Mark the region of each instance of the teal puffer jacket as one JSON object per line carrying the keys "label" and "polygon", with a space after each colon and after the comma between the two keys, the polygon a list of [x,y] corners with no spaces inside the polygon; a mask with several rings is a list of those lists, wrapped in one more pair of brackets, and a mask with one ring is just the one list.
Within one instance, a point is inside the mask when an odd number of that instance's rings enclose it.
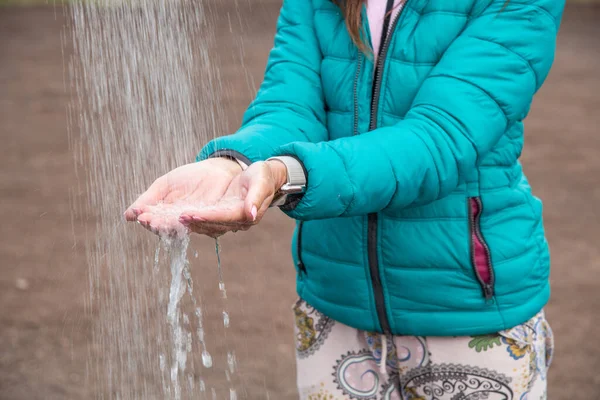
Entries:
{"label": "teal puffer jacket", "polygon": [[392,32],[383,45],[377,75],[371,57],[360,53],[350,40],[339,8],[328,0],[284,0],[263,84],[249,108],[238,133],[211,141],[199,154],[200,161],[223,149],[253,162],[277,155],[294,155],[304,164],[308,178],[307,191],[293,209],[285,211],[298,222],[292,246],[297,268],[297,293],[322,313],[345,324],[363,330],[408,335],[475,335],[498,331],[522,323],[538,312],[549,299],[549,253],[543,227],[541,202],[533,195],[518,161],[523,145],[523,124],[533,97],[548,75],[565,0],[409,0],[391,26]]}

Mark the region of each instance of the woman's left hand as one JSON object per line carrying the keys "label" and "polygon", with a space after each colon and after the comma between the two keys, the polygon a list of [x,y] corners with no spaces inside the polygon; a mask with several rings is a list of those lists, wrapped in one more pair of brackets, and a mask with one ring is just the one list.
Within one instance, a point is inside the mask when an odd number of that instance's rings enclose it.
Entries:
{"label": "woman's left hand", "polygon": [[271,161],[253,163],[243,172],[235,177],[222,197],[213,207],[184,212],[178,220],[191,231],[197,233],[215,237],[219,236],[229,231],[247,230],[261,220],[271,204],[276,193],[285,183],[287,179],[287,173],[286,166],[281,162],[275,160]]}

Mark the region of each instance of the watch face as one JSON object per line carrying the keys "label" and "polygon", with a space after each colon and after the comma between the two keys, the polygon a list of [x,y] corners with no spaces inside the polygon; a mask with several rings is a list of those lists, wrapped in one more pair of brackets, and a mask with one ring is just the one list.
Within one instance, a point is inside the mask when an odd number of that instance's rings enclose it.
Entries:
{"label": "watch face", "polygon": [[285,184],[287,185],[282,186],[280,190],[281,193],[288,194],[292,194],[303,193],[305,190],[305,186],[293,185]]}

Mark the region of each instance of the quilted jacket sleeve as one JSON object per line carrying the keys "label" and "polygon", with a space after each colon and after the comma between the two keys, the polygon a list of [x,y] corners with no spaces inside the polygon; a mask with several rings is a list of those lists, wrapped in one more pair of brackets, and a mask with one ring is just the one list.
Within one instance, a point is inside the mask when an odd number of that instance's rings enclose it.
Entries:
{"label": "quilted jacket sleeve", "polygon": [[467,175],[500,139],[510,125],[525,118],[534,95],[544,81],[553,62],[557,32],[565,0],[491,0],[490,4],[478,13],[449,47],[425,80],[404,120],[393,126],[381,128],[361,135],[320,143],[293,143],[282,146],[277,153],[296,156],[303,162],[308,173],[308,188],[302,200],[289,215],[298,219],[314,219],[358,215],[389,209],[399,209],[418,204],[426,204],[448,195],[462,183]]}
{"label": "quilted jacket sleeve", "polygon": [[290,142],[319,142],[327,139],[327,131],[325,125],[325,110],[320,75],[321,62],[322,56],[313,25],[313,13],[311,1],[301,0],[285,0],[278,21],[274,46],[270,54],[266,69],[264,80],[254,100],[250,105],[244,116],[241,128],[235,134],[218,138],[206,145],[197,157],[198,161],[209,157],[218,151],[252,162],[266,159],[274,155],[277,148]]}

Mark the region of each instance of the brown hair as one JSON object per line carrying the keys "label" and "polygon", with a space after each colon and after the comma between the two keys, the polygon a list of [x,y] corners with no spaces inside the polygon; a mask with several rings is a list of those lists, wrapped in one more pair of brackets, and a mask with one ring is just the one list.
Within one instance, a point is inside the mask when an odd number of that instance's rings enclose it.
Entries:
{"label": "brown hair", "polygon": [[[352,40],[363,53],[368,54],[372,52],[368,45],[364,40],[362,34],[362,7],[366,0],[332,0],[335,4],[339,6],[343,13],[347,28],[348,31]],[[504,11],[509,4],[510,0],[506,0],[500,12]]]}
{"label": "brown hair", "polygon": [[361,14],[363,5],[366,0],[333,0],[333,2],[339,6],[342,10],[348,31],[352,40],[361,51],[365,53],[369,53],[372,51],[362,37],[362,18]]}

